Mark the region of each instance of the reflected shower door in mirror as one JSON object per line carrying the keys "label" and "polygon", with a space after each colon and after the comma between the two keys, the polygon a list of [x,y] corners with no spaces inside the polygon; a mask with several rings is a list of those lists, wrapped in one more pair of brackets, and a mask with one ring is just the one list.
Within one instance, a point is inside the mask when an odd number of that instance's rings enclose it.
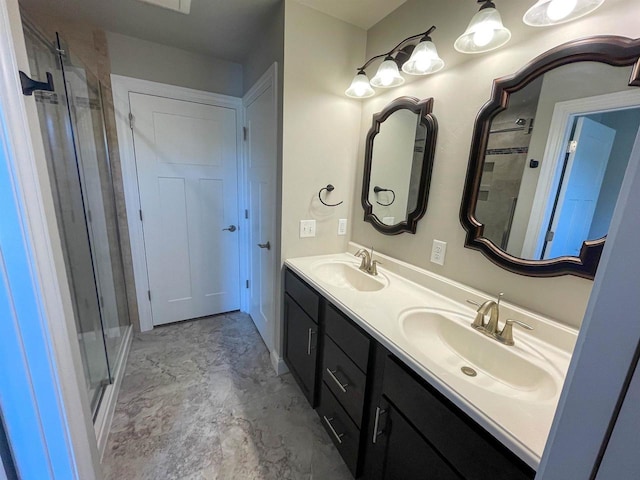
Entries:
{"label": "reflected shower door in mirror", "polygon": [[386,234],[398,234],[404,232],[415,233],[417,223],[426,211],[437,131],[437,123],[431,112],[434,99],[420,100],[410,97],[400,97],[387,106],[384,110],[373,117],[373,124],[367,137],[363,183],[362,202],[365,213],[365,221],[369,222],[379,231]]}
{"label": "reflected shower door in mirror", "polygon": [[637,63],[640,52],[640,42],[618,37],[598,37],[571,43],[548,52],[513,76],[495,81],[492,99],[478,115],[460,219],[468,232],[466,246],[479,249],[495,262],[517,273],[548,276],[570,273],[593,279],[628,163],[640,132],[640,94]]}

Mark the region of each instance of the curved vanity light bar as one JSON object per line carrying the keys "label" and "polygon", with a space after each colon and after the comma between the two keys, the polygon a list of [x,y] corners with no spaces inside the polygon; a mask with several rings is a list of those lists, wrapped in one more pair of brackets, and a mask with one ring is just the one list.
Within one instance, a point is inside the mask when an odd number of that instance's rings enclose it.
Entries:
{"label": "curved vanity light bar", "polygon": [[[404,73],[411,75],[427,75],[441,70],[444,66],[444,62],[438,55],[437,50],[430,36],[437,28],[433,26],[425,32],[407,37],[389,51],[385,53],[371,57],[365,64],[358,68],[355,76],[349,88],[345,91],[346,95],[352,98],[367,98],[376,94],[372,86],[379,88],[389,88],[403,84],[405,80],[400,73],[399,69],[400,65]],[[365,71],[373,62],[384,57],[384,59],[374,76],[370,81]],[[412,44],[416,39],[420,39],[417,45]]]}

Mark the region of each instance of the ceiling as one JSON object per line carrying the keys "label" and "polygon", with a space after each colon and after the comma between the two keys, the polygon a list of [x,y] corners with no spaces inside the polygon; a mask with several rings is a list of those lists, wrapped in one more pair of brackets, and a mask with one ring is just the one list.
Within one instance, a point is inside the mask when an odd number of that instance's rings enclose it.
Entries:
{"label": "ceiling", "polygon": [[367,30],[407,1],[405,0],[296,0],[300,3],[354,25]]}
{"label": "ceiling", "polygon": [[[65,18],[71,21],[90,23],[106,30],[210,56],[240,63],[245,59],[262,29],[277,10],[282,0],[191,0],[191,14],[186,15],[136,0],[19,0],[28,10],[38,10],[46,15]],[[407,0],[296,0],[300,3],[365,29],[369,28]]]}

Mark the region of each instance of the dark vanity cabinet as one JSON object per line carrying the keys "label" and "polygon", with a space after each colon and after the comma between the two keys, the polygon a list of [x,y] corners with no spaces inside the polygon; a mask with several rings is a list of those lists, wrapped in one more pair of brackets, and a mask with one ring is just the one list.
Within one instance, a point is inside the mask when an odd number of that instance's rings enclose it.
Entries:
{"label": "dark vanity cabinet", "polygon": [[366,396],[371,338],[327,301],[322,317],[324,327],[323,346],[323,356],[320,374],[322,380],[318,413],[322,422],[353,475],[357,478],[360,474],[361,457],[360,452],[363,445],[363,420],[366,409]]}
{"label": "dark vanity cabinet", "polygon": [[320,296],[311,288],[294,274],[287,270],[285,274],[284,319],[284,346],[283,357],[290,370],[312,407],[316,408],[317,398],[316,391],[317,380],[319,340],[319,328],[318,324],[320,304]]}
{"label": "dark vanity cabinet", "polygon": [[368,451],[367,479],[394,479],[427,478],[437,480],[517,480],[534,479],[535,472],[448,400],[391,354],[382,351],[380,355],[384,357],[384,370],[378,377],[377,398],[372,398],[371,446]]}
{"label": "dark vanity cabinet", "polygon": [[318,414],[323,425],[354,477],[375,480],[405,480],[418,479],[441,480],[522,480],[534,478],[535,472],[463,412],[291,271],[285,270],[284,357],[294,377]]}

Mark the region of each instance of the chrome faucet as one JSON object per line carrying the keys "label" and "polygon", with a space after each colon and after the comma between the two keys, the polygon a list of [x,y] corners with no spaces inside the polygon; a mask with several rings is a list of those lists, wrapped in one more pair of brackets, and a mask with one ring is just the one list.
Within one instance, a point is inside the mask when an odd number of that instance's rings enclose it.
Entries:
{"label": "chrome faucet", "polygon": [[364,249],[359,249],[355,254],[356,257],[361,257],[362,259],[359,269],[375,277],[378,273],[377,270],[377,266],[380,262],[372,259],[373,255],[373,246],[370,252]]}
{"label": "chrome faucet", "polygon": [[[480,304],[471,300],[467,300],[468,303],[478,306],[476,317],[471,325],[474,328],[484,333],[489,336],[495,336],[498,331],[499,307],[501,299],[504,295],[502,291],[498,296],[497,301],[492,300],[488,300]],[[489,313],[489,320],[485,324],[485,316]]]}

